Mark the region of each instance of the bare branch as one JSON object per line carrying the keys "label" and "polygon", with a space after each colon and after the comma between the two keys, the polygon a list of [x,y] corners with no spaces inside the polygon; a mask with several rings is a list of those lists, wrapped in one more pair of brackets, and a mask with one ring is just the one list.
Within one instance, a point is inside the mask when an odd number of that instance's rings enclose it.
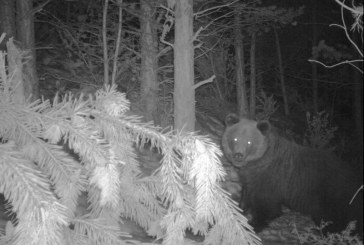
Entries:
{"label": "bare branch", "polygon": [[203,81],[196,83],[193,87],[195,90],[199,87],[207,83],[209,83],[213,81],[216,77],[214,74],[213,76],[212,76],[209,78]]}
{"label": "bare branch", "polygon": [[361,62],[362,64],[363,60],[359,59],[360,60],[347,60],[337,63],[333,65],[327,65],[322,62],[316,60],[310,59],[307,61],[316,63],[320,64],[326,68],[330,68],[329,69],[345,64],[348,64],[352,66],[358,70],[359,72],[363,73],[363,70],[362,70],[358,67],[353,64],[353,63],[357,62]]}
{"label": "bare branch", "polygon": [[358,194],[359,192],[363,190],[363,185],[359,188],[358,189],[352,198],[349,203],[351,205],[354,200]]}
{"label": "bare branch", "polygon": [[341,11],[341,15],[343,26],[346,36],[350,42],[356,49],[362,58],[363,56],[363,54],[360,49],[356,44],[351,38],[348,32],[346,24],[344,17],[344,12],[343,14],[344,10],[343,12],[344,7],[342,5]]}
{"label": "bare branch", "polygon": [[343,7],[341,8],[344,8],[352,12],[352,13],[359,14],[363,14],[363,11],[357,10],[359,9],[350,8],[350,7],[346,5],[342,2],[338,0],[335,0],[335,2],[336,2],[341,6]]}
{"label": "bare branch", "polygon": [[194,58],[197,59],[203,56],[215,48],[222,38],[223,35],[221,35],[217,38],[218,40],[211,46],[213,47],[209,48],[205,51],[201,50],[202,52],[203,53]]}
{"label": "bare branch", "polygon": [[197,37],[201,31],[205,29],[206,28],[200,27],[198,30],[198,32],[197,30],[192,39],[192,41],[198,40],[197,39]]}
{"label": "bare branch", "polygon": [[210,11],[221,8],[229,6],[239,1],[240,0],[236,0],[230,3],[224,4],[226,5],[221,5],[215,6],[205,10],[198,12],[194,14],[196,18],[199,18],[200,17],[207,12]]}
{"label": "bare branch", "polygon": [[171,50],[172,50],[172,47],[169,46],[165,48],[160,51],[157,55],[158,58],[162,56]]}
{"label": "bare branch", "polygon": [[172,47],[173,49],[174,45],[173,44],[168,42],[161,38],[160,39],[160,40],[162,43]]}
{"label": "bare branch", "polygon": [[47,5],[50,1],[51,0],[48,0],[40,4],[32,10],[32,14],[34,15],[34,14],[39,12],[42,11],[43,7]]}
{"label": "bare branch", "polygon": [[352,67],[356,69],[362,74],[363,74],[363,70],[359,67],[354,64],[355,62],[363,63],[363,53],[356,43],[353,41],[348,32],[348,29],[345,21],[344,14],[344,8],[350,11],[354,14],[358,14],[362,15],[363,14],[362,7],[360,12],[360,10],[357,10],[361,8],[354,9],[349,7],[342,2],[338,0],[334,0],[341,6],[341,15],[342,25],[336,24],[331,24],[330,27],[333,26],[338,27],[343,29],[347,38],[357,51],[361,57],[361,59],[351,60],[347,60],[337,63],[333,65],[327,65],[319,61],[315,60],[309,60],[310,62],[314,62],[322,65],[327,68],[332,68],[345,64],[351,65]]}
{"label": "bare branch", "polygon": [[162,5],[159,5],[159,7],[167,11],[167,12],[171,12],[174,16],[174,11],[171,9]]}
{"label": "bare branch", "polygon": [[0,43],[3,41],[6,35],[6,33],[2,33],[0,37]]}
{"label": "bare branch", "polygon": [[233,15],[233,12],[229,12],[213,20],[204,27],[204,29],[206,29],[215,22],[220,19],[222,19],[227,17]]}

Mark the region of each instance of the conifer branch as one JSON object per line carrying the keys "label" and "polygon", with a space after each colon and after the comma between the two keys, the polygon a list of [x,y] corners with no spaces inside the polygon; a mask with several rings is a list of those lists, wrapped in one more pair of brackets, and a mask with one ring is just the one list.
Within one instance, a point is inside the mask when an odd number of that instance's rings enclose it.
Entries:
{"label": "conifer branch", "polygon": [[68,224],[65,213],[65,207],[58,202],[52,193],[44,175],[37,169],[33,163],[26,159],[20,152],[16,150],[15,143],[11,141],[0,146],[0,192],[4,194],[5,198],[11,202],[13,209],[18,215],[18,223],[15,228],[13,236],[7,236],[1,239],[0,242],[12,241],[15,244],[50,244],[50,240],[55,244],[61,244],[61,227]]}
{"label": "conifer branch", "polygon": [[[221,188],[220,183],[226,174],[219,159],[221,152],[216,145],[206,138],[192,134],[187,135],[172,131],[164,131],[150,124],[141,123],[140,118],[129,115],[129,104],[124,94],[117,92],[115,87],[108,87],[97,92],[95,97],[84,100],[67,94],[61,101],[54,100],[52,105],[47,101],[24,104],[13,101],[7,89],[9,81],[7,77],[0,81],[0,137],[3,141],[0,145],[0,190],[10,202],[17,215],[19,222],[13,233],[0,237],[0,241],[13,241],[17,244],[69,244],[73,243],[86,244],[127,244],[120,238],[126,238],[128,234],[120,232],[118,224],[126,218],[134,221],[153,235],[164,238],[163,244],[182,244],[186,243],[185,232],[189,227],[194,233],[205,235],[205,244],[259,244],[259,240],[253,233],[245,218],[237,206]],[[149,177],[142,170],[136,149],[146,147],[146,143],[156,148],[161,156],[160,167]],[[86,190],[87,192],[88,215],[83,216],[76,215],[77,198]],[[64,152],[64,148],[56,144],[68,144],[68,153]],[[77,161],[69,153],[76,154]]]}

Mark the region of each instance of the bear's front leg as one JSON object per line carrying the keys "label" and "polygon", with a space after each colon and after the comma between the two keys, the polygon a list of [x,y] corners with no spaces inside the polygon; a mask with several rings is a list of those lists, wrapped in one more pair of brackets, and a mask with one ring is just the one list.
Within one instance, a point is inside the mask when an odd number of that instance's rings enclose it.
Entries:
{"label": "bear's front leg", "polygon": [[253,227],[255,232],[259,232],[263,230],[263,228],[267,227],[269,223],[269,222],[278,217],[282,214],[281,203],[267,200],[256,200],[253,206],[252,204],[247,210],[251,217],[249,224]]}

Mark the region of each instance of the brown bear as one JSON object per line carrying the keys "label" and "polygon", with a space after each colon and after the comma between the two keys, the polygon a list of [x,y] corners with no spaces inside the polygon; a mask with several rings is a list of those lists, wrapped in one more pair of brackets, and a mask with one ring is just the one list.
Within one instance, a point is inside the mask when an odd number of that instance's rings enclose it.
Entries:
{"label": "brown bear", "polygon": [[230,162],[238,168],[242,183],[242,195],[240,203],[241,208],[252,216],[250,223],[258,233],[268,222],[281,215],[282,205],[306,215],[310,215],[317,225],[322,221],[333,221],[327,228],[328,231],[339,231],[345,228],[348,222],[352,220],[358,220],[357,227],[361,232],[363,218],[362,209],[362,194],[354,200],[355,204],[351,205],[349,203],[356,191],[361,185],[361,180],[331,152],[314,149],[299,145],[285,136],[267,121],[258,122],[247,118],[239,118],[234,114],[229,114],[225,121],[227,127],[222,137],[222,145],[225,155]]}

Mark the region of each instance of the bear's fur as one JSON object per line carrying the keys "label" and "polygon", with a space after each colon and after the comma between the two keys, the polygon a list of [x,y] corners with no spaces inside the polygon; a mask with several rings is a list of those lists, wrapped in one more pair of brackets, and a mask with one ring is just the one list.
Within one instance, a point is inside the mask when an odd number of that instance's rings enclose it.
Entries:
{"label": "bear's fur", "polygon": [[267,121],[258,122],[245,118],[240,119],[234,114],[229,114],[226,119],[226,129],[222,138],[222,145],[225,155],[229,161],[239,169],[243,189],[240,204],[241,208],[252,216],[251,224],[258,232],[271,220],[281,215],[282,205],[306,215],[310,215],[316,224],[320,224],[321,220],[334,222],[326,228],[330,231],[339,231],[345,228],[348,222],[352,220],[358,220],[357,226],[358,230],[362,231],[363,216],[362,211],[362,193],[354,199],[355,204],[348,205],[356,191],[361,185],[361,180],[344,164],[330,152],[310,148],[299,145],[285,137]]}

